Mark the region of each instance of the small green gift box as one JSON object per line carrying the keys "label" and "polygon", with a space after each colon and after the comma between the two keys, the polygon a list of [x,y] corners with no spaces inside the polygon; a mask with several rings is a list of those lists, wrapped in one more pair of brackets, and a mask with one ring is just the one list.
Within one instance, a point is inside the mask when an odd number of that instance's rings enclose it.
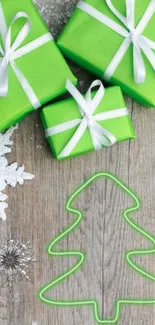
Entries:
{"label": "small green gift box", "polygon": [[[73,97],[62,101],[57,102],[44,108],[41,113],[41,117],[45,131],[47,139],[54,157],[58,160],[69,158],[100,149],[103,147],[107,147],[111,146],[117,142],[130,139],[134,139],[135,135],[128,111],[125,105],[120,87],[117,86],[105,89],[101,81],[97,80],[93,82],[85,96],[81,95],[74,85],[67,79],[66,88]],[[97,92],[92,89],[97,86],[98,88]]]}
{"label": "small green gift box", "polygon": [[76,62],[100,78],[110,82],[112,84],[119,85],[124,93],[148,107],[155,106],[155,40],[155,0],[93,0],[85,0],[78,3],[74,13],[60,36],[58,40],[58,46],[67,57]]}
{"label": "small green gift box", "polygon": [[48,101],[58,96],[66,91],[65,86],[66,78],[70,78],[76,85],[76,80],[73,75],[54,41],[52,36],[48,31],[31,0],[21,1],[23,0],[1,0],[0,3],[0,131],[2,131],[20,120],[29,113]]}

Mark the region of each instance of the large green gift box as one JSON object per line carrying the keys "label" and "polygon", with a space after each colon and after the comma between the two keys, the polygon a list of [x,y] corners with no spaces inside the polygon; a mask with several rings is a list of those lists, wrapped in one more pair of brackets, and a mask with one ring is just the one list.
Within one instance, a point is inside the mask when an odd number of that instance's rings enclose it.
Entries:
{"label": "large green gift box", "polygon": [[39,15],[34,5],[31,0],[1,0],[0,3],[0,85],[0,131],[2,131],[20,120],[29,113],[43,104],[65,92],[65,86],[66,78],[70,78],[75,84],[76,81],[56,44],[48,31],[46,26]]}
{"label": "large green gift box", "polygon": [[[80,106],[74,98],[71,98],[60,101],[43,108],[41,115],[42,122],[45,129],[46,136],[50,146],[53,156],[58,160],[69,158],[93,151],[95,150],[91,134],[95,126],[95,133],[97,129],[97,137],[101,135],[101,142],[105,144],[108,138],[112,140],[107,147],[114,143],[135,138],[135,135],[131,120],[126,107],[124,101],[120,87],[114,86],[115,87],[106,88],[103,97],[99,101],[99,105],[97,105],[93,115],[96,121],[94,126],[89,128],[89,121],[87,126],[83,126],[85,122],[86,124],[87,118],[90,119],[89,111],[91,107],[92,102],[88,104],[88,114],[82,114]],[[70,152],[64,149],[70,142],[71,148]],[[92,95],[100,96],[96,91],[92,91]],[[81,136],[79,138],[79,132],[81,132]],[[82,94],[81,98],[85,98]],[[103,145],[100,149],[105,146]],[[94,138],[96,137],[96,132]]]}
{"label": "large green gift box", "polygon": [[[155,1],[147,0],[85,0],[79,2],[71,18],[58,39],[58,46],[66,56],[88,70],[92,73],[100,78],[108,81],[112,84],[119,85],[124,93],[148,107],[155,106],[155,40]],[[109,68],[111,73],[109,75]]]}

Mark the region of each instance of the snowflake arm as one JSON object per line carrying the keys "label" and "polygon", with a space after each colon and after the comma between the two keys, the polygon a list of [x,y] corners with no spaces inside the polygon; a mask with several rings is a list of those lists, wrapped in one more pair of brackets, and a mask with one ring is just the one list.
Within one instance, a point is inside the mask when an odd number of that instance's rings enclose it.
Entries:
{"label": "snowflake arm", "polygon": [[0,202],[0,220],[1,218],[4,222],[6,220],[6,216],[5,209],[8,208],[8,204],[4,202]]}
{"label": "snowflake arm", "polygon": [[17,184],[18,182],[21,186],[24,182],[24,180],[32,180],[34,177],[35,176],[31,174],[24,171],[24,165],[20,167],[18,167],[18,165],[16,162],[10,165],[8,165],[8,162],[6,158],[4,157],[0,157],[0,191],[3,191],[6,187],[8,185],[15,187]]}
{"label": "snowflake arm", "polygon": [[16,127],[12,127],[9,129],[4,133],[0,133],[0,156],[2,156],[6,154],[11,152],[11,148],[10,147],[13,143],[14,142],[10,139],[15,129],[16,130],[18,127],[18,125],[14,126]]}
{"label": "snowflake arm", "polygon": [[32,180],[34,177],[35,176],[31,174],[24,171],[24,165],[20,167],[19,168],[17,162],[5,167],[4,181],[6,184],[11,186],[14,187],[19,183],[21,185],[23,185],[25,179],[26,180]]}
{"label": "snowflake arm", "polygon": [[8,195],[6,195],[1,192],[0,193],[0,201],[4,202],[8,197],[6,196]]}

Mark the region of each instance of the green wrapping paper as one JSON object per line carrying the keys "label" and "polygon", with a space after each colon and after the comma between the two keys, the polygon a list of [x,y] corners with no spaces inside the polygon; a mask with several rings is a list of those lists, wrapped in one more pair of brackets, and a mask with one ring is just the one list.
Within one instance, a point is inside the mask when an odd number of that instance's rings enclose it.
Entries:
{"label": "green wrapping paper", "polygon": [[[70,78],[74,84],[76,84],[76,80],[55,43],[54,40],[50,40],[50,41],[34,50],[15,60],[16,65],[22,72],[38,98],[41,105],[60,95],[66,91],[65,86],[66,78]],[[21,86],[10,64],[8,65],[8,93],[7,97],[0,97],[0,131],[2,131],[20,120],[29,113],[35,110],[28,98]],[[32,26],[27,38],[22,42],[21,47],[43,35],[48,32],[47,28],[38,13],[34,5],[31,0],[21,1],[23,0],[1,0],[1,3],[8,28],[9,27],[13,18],[17,12],[24,12],[29,16]],[[23,18],[16,21],[12,26],[12,33],[11,37],[12,39],[12,44],[25,22]],[[0,37],[0,44],[2,44],[2,40]]]}
{"label": "green wrapping paper", "polygon": [[[58,160],[62,160],[68,158],[74,157],[86,153],[91,152],[95,150],[93,145],[92,140],[89,129],[87,128],[80,140],[72,151],[68,157],[59,157],[61,152],[71,139],[77,130],[77,126],[69,130],[64,131],[47,137],[48,142],[50,146],[53,156]],[[41,113],[41,118],[43,125],[46,130],[50,128],[66,122],[81,118],[81,114],[77,102],[72,98],[70,98],[65,100],[55,103],[44,108]],[[100,125],[113,134],[116,138],[116,142],[118,142],[135,138],[135,134],[133,128],[129,115],[111,119],[98,122]],[[96,110],[95,114],[106,112],[120,108],[124,108],[125,105],[121,90],[118,86],[105,89],[105,93],[103,98]],[[93,95],[95,94],[93,91]]]}
{"label": "green wrapping paper", "polygon": [[[103,79],[103,75],[116,53],[124,39],[125,38],[114,31],[79,8],[76,8],[71,18],[60,36],[58,40],[58,45],[64,54],[66,56],[88,70],[101,79]],[[152,107],[155,106],[155,72],[142,50],[141,52],[144,62],[146,70],[146,78],[144,84],[136,84],[134,79],[133,62],[133,45],[131,44],[110,80],[111,84],[119,85],[124,93],[148,107]],[[111,19],[115,22],[124,27],[123,23],[114,15],[107,5],[105,0],[85,0],[86,3],[92,6]],[[135,0],[135,25],[136,27],[150,3],[150,0]],[[154,13],[147,25],[142,34],[155,42],[155,13]],[[119,12],[124,16],[126,16],[125,0],[112,0],[112,3]]]}

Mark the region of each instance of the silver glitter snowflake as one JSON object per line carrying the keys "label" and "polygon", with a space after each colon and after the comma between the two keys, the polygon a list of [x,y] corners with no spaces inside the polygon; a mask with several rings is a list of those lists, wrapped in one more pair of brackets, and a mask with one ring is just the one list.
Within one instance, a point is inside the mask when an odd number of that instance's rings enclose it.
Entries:
{"label": "silver glitter snowflake", "polygon": [[33,258],[33,254],[32,250],[31,243],[30,241],[25,244],[24,244],[19,240],[15,240],[10,236],[6,241],[4,245],[0,250],[0,273],[2,285],[7,284],[7,285],[11,291],[12,286],[14,282],[18,282],[23,279],[25,279],[29,281],[31,281],[30,274],[31,274],[32,266],[33,263],[38,261],[37,259]]}

